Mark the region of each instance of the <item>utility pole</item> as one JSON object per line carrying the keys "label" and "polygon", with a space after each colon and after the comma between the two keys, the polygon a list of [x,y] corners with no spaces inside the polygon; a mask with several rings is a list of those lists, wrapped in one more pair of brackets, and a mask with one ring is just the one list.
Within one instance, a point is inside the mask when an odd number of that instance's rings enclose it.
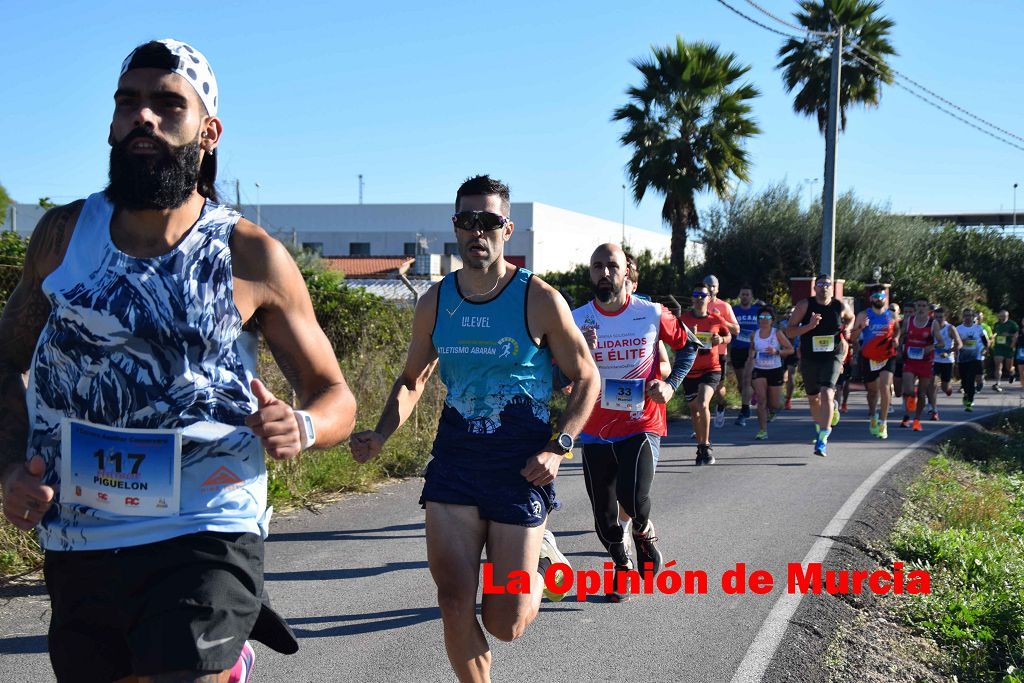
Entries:
{"label": "utility pole", "polygon": [[828,120],[828,126],[826,132],[826,151],[824,175],[822,232],[821,272],[834,278],[836,196],[836,169],[838,126],[839,119],[842,48],[842,36],[843,26],[838,26],[833,44]]}
{"label": "utility pole", "polygon": [[259,182],[254,182],[257,193],[257,215],[256,224],[262,227],[261,214],[260,191],[261,186]]}
{"label": "utility pole", "polygon": [[359,204],[362,205],[363,203],[363,191],[364,185],[363,174],[358,174],[358,190]]}

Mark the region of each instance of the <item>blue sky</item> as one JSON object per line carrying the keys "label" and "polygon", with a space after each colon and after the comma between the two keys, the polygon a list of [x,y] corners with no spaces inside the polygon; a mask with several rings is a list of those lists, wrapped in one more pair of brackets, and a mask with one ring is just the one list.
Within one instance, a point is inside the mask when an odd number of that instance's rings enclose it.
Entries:
{"label": "blue sky", "polygon": [[[763,134],[750,142],[753,190],[781,180],[802,185],[807,196],[820,191],[824,145],[813,121],[795,115],[774,65],[782,38],[748,23],[713,0],[632,3],[592,1],[478,3],[470,2],[252,2],[182,3],[54,2],[34,3],[0,0],[4,26],[0,49],[0,77],[4,94],[0,115],[0,181],[17,201],[34,202],[43,195],[64,202],[100,189],[105,182],[108,150],[106,137],[119,64],[135,44],[168,35],[190,42],[207,55],[218,77],[225,134],[221,145],[220,178],[241,180],[242,200],[265,203],[349,203],[358,200],[357,174],[364,174],[366,203],[447,202],[465,176],[486,171],[510,183],[514,201],[539,201],[619,221],[627,151],[617,143],[622,126],[609,120],[614,108],[625,102],[624,88],[639,80],[629,61],[681,35],[686,39],[716,42],[753,67],[748,77],[764,94],[753,103]],[[1013,182],[1024,182],[1024,153],[987,137],[930,108],[900,89],[885,88],[880,109],[852,109],[839,149],[839,186],[902,211],[1009,211]],[[888,0],[883,11],[894,20],[895,67],[962,106],[1024,136],[1024,63],[1018,49],[1024,6],[1019,0]],[[652,228],[660,225],[660,199],[652,197],[626,208],[627,223]],[[789,19],[795,0],[760,0],[761,5]],[[754,16],[757,12],[739,0],[732,2]]]}

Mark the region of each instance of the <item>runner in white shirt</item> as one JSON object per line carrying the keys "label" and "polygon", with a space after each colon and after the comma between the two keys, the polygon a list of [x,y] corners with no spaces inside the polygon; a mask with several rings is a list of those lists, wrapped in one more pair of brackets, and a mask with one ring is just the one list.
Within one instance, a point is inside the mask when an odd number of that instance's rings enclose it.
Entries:
{"label": "runner in white shirt", "polygon": [[757,315],[758,330],[754,332],[751,343],[753,368],[752,375],[753,389],[757,397],[757,410],[759,430],[754,439],[761,440],[767,439],[767,427],[769,411],[781,409],[780,401],[785,372],[783,363],[785,358],[791,356],[794,352],[793,346],[784,332],[774,327],[775,317],[775,308],[769,305],[762,305]]}
{"label": "runner in white shirt", "polygon": [[929,399],[932,407],[930,419],[934,421],[939,419],[937,396],[939,384],[947,397],[952,395],[951,379],[955,360],[962,344],[957,328],[946,320],[946,311],[942,306],[934,310],[934,319],[940,330],[940,335],[936,342],[934,361],[934,373],[938,381],[932,383]]}

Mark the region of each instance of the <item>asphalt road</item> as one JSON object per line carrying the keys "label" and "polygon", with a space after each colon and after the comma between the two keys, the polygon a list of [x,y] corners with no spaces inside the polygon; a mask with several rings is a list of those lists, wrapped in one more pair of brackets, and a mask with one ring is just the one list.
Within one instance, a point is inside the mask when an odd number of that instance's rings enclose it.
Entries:
{"label": "asphalt road", "polygon": [[[560,603],[546,603],[525,636],[512,644],[492,641],[494,681],[730,681],[776,602],[785,594],[786,564],[801,561],[850,495],[882,464],[922,436],[891,423],[888,442],[869,437],[863,393],[854,392],[849,413],[833,433],[827,460],[812,455],[812,431],[805,400],[770,424],[770,441],[753,442],[756,427],[727,426],[712,433],[717,465],[696,468],[688,421],[674,424],[663,446],[654,488],[654,520],[665,559],[677,561],[676,569],[702,570],[708,574],[708,593],[700,595],[645,595],[616,606],[599,597],[578,603],[572,594]],[[425,559],[423,514],[418,505],[419,479],[387,485],[372,494],[351,496],[317,514],[303,512],[274,518],[267,546],[267,582],[275,606],[290,622],[302,644],[299,654],[286,658],[258,644],[255,681],[453,681],[443,646],[440,619]],[[45,636],[49,613],[45,591],[38,584],[0,591],[0,681],[51,681]],[[561,548],[577,568],[600,568],[606,558],[594,532],[579,456],[563,464],[557,486],[564,508],[553,515],[551,524]],[[963,413],[958,396],[940,401],[943,421],[925,423],[925,436],[946,425],[1022,404],[1018,384],[1004,394],[980,393],[973,415]],[[725,595],[720,585],[721,574],[739,562],[772,573],[776,587],[767,595]]]}

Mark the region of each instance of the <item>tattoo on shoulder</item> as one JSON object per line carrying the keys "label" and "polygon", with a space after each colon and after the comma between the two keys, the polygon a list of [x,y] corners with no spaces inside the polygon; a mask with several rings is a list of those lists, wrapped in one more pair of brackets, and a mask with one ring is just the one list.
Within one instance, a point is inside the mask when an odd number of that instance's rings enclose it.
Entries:
{"label": "tattoo on shoulder", "polygon": [[34,230],[20,281],[10,297],[0,318],[0,360],[13,371],[22,372],[28,369],[34,347],[50,313],[50,303],[41,288],[42,281],[59,262],[66,248],[73,219],[79,213],[82,201],[48,211]]}
{"label": "tattoo on shoulder", "polygon": [[78,217],[85,200],[79,200],[70,204],[49,210],[40,221],[34,231],[34,236],[39,235],[39,250],[36,256],[42,258],[62,256],[69,240],[69,229],[72,225],[72,218]]}

